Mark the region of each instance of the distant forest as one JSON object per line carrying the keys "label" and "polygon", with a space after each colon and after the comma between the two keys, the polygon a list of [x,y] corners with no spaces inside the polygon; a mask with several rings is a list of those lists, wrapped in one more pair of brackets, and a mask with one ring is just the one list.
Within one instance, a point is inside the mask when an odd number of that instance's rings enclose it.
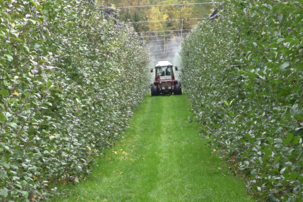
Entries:
{"label": "distant forest", "polygon": [[[150,7],[130,8],[119,8],[119,14],[118,18],[122,21],[128,22],[132,22],[136,31],[139,32],[154,30],[168,30],[191,29],[192,25],[196,24],[199,21],[191,18],[204,18],[208,16],[213,5],[209,4],[195,4],[197,5],[175,6],[164,6],[158,7],[154,6]],[[96,0],[96,3],[102,4],[106,6],[116,8],[124,6],[136,6],[151,5],[174,4],[199,3],[210,2],[210,0],[190,0],[186,1],[176,0],[103,0],[105,1]],[[138,21],[150,21],[148,22],[140,22]],[[151,21],[161,21],[159,22],[149,22]],[[182,20],[175,20],[177,19],[184,19]]]}

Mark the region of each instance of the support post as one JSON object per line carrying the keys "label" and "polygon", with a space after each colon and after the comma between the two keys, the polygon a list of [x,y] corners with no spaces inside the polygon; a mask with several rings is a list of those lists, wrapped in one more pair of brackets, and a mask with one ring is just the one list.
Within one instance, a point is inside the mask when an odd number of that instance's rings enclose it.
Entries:
{"label": "support post", "polygon": [[184,19],[182,17],[181,24],[182,22],[181,27],[181,38],[183,38],[183,23]]}

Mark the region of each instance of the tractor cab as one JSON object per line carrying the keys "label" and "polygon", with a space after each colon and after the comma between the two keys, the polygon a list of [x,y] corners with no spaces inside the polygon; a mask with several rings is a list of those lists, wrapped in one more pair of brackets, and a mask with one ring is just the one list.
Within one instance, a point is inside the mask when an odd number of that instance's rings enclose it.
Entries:
{"label": "tractor cab", "polygon": [[156,72],[155,72],[156,74],[155,79],[156,77],[156,81],[161,80],[174,80],[174,76],[172,70],[172,66],[159,66],[161,67],[156,67]]}

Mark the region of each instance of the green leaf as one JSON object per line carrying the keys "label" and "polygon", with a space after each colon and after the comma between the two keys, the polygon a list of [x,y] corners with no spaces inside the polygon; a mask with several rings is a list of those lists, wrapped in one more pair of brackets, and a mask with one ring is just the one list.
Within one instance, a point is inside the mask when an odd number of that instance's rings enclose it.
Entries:
{"label": "green leaf", "polygon": [[30,73],[32,72],[28,72],[28,75],[32,78],[36,77],[32,74]]}
{"label": "green leaf", "polygon": [[284,38],[280,38],[277,40],[277,44],[278,44],[284,41],[286,39]]}
{"label": "green leaf", "polygon": [[24,198],[28,198],[29,193],[27,191],[23,191],[22,193],[24,197]]}
{"label": "green leaf", "polygon": [[303,121],[303,116],[298,114],[295,114],[294,117],[297,121]]}
{"label": "green leaf", "polygon": [[296,17],[295,22],[298,23],[301,21],[302,21],[303,17],[303,15],[300,15]]}
{"label": "green leaf", "polygon": [[266,149],[263,150],[264,153],[269,156],[272,155],[272,151],[271,150],[266,148]]}
{"label": "green leaf", "polygon": [[293,66],[293,68],[297,71],[301,71],[303,68],[303,63],[298,62],[297,64],[296,62]]}
{"label": "green leaf", "polygon": [[286,169],[286,167],[285,167],[280,170],[280,174],[283,174]]}
{"label": "green leaf", "polygon": [[13,122],[10,122],[6,124],[11,127],[16,129],[17,128],[17,124]]}
{"label": "green leaf", "polygon": [[295,11],[297,12],[293,13],[299,16],[296,16],[295,22],[297,23],[301,21],[303,18],[303,10],[298,10],[300,11]]}
{"label": "green leaf", "polygon": [[1,113],[0,114],[0,121],[6,122],[4,121],[6,121],[6,117]]}
{"label": "green leaf", "polygon": [[295,136],[294,135],[293,142],[295,144],[299,144],[301,140],[301,137]]}
{"label": "green leaf", "polygon": [[11,37],[11,39],[21,43],[23,43],[25,42],[21,39],[16,37]]}
{"label": "green leaf", "polygon": [[5,96],[9,95],[9,92],[6,90],[1,90],[0,93],[1,95]]}
{"label": "green leaf", "polygon": [[288,61],[284,62],[281,66],[280,64],[279,68],[282,72],[283,71],[288,67],[290,66],[290,62]]}
{"label": "green leaf", "polygon": [[7,162],[5,162],[3,158],[0,162],[0,165],[4,166],[7,170],[8,168],[9,170],[10,166]]}
{"label": "green leaf", "polygon": [[52,86],[52,82],[51,81],[47,81],[46,84],[47,88],[50,88]]}
{"label": "green leaf", "polygon": [[4,54],[5,57],[6,55],[7,60],[11,62],[13,59],[13,57],[12,56],[8,54]]}
{"label": "green leaf", "polygon": [[234,112],[230,111],[229,112],[229,116],[234,116]]}
{"label": "green leaf", "polygon": [[29,46],[23,45],[24,48],[27,53],[31,52],[30,51],[28,47]]}
{"label": "green leaf", "polygon": [[268,201],[271,202],[276,202],[276,199],[274,195],[273,194],[269,194],[268,197]]}
{"label": "green leaf", "polygon": [[296,128],[295,131],[294,135],[299,137],[303,137],[303,127],[299,128]]}
{"label": "green leaf", "polygon": [[296,172],[292,172],[289,177],[289,179],[294,181],[295,180],[297,179],[298,175]]}
{"label": "green leaf", "polygon": [[278,156],[274,158],[274,162],[277,163],[278,163],[281,157],[279,156]]}
{"label": "green leaf", "polygon": [[286,145],[284,144],[288,144],[292,141],[293,137],[293,134],[288,134],[287,138],[285,139],[283,139],[283,144]]}
{"label": "green leaf", "polygon": [[23,24],[18,24],[14,27],[17,28],[21,28],[25,25]]}
{"label": "green leaf", "polygon": [[11,18],[9,14],[5,12],[0,12],[1,15],[4,16],[10,20],[11,20]]}
{"label": "green leaf", "polygon": [[224,104],[225,103],[228,108],[229,106],[228,102],[224,100]]}
{"label": "green leaf", "polygon": [[41,6],[37,4],[38,3],[33,0],[30,0],[31,3],[35,6],[37,10],[41,10],[43,8]]}
{"label": "green leaf", "polygon": [[290,47],[294,46],[295,45],[300,43],[300,40],[298,39],[293,39],[295,40],[291,40],[290,43]]}
{"label": "green leaf", "polygon": [[5,199],[8,195],[8,191],[5,187],[4,189],[0,189],[0,196],[3,196]]}
{"label": "green leaf", "polygon": [[[31,21],[34,25],[38,22],[37,21],[30,19],[28,20]],[[36,46],[36,48],[37,48],[37,47]]]}

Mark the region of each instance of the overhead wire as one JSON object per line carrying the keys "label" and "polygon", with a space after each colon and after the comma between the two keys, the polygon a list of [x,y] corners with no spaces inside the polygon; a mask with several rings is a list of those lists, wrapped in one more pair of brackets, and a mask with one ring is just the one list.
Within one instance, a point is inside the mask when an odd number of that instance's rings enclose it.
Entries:
{"label": "overhead wire", "polygon": [[[173,40],[171,39],[177,40],[183,38],[182,36],[181,38],[181,33],[174,33],[176,34],[163,35],[147,36],[140,36],[142,37],[146,40],[165,40],[163,39],[169,40]],[[189,33],[190,32],[184,32],[186,33],[182,33],[185,35]]]}
{"label": "overhead wire", "polygon": [[161,55],[173,53],[179,53],[175,51],[168,51],[166,52],[161,52],[163,53],[156,52],[159,54],[152,54],[155,55]]}
{"label": "overhead wire", "polygon": [[[146,39],[161,39],[165,37],[165,38],[169,38],[173,37],[177,38],[181,38],[181,31],[178,33],[169,34],[159,35],[153,35],[147,36],[149,35],[142,35],[140,36]],[[182,32],[182,34],[186,34],[185,35],[189,33],[188,31],[186,32]]]}
{"label": "overhead wire", "polygon": [[[146,35],[141,37],[143,37],[152,38],[165,36],[169,37],[170,36],[174,36],[177,34],[168,33],[170,34],[160,35],[153,35],[148,36]],[[187,32],[182,32],[185,33],[189,33]],[[179,29],[179,31],[180,31],[180,30]]]}
{"label": "overhead wire", "polygon": [[[158,31],[160,30],[152,31],[146,31],[136,32],[139,33],[154,33],[163,32],[176,31],[180,31],[181,29],[179,29],[177,30],[164,30]],[[190,29],[182,29],[182,30],[192,30]]]}
{"label": "overhead wire", "polygon": [[144,23],[149,22],[147,23],[153,22],[151,23],[158,22],[165,22],[172,21],[176,21],[185,20],[183,21],[188,20],[204,20],[207,18],[185,18],[187,19],[183,18],[179,18],[181,19],[174,19],[160,20],[148,21],[144,21],[130,22],[128,23]]}
{"label": "overhead wire", "polygon": [[196,5],[209,4],[213,4],[218,3],[220,2],[203,2],[199,3],[194,3],[178,4],[170,4],[154,5],[145,5],[129,6],[119,6],[115,8],[136,8],[151,7],[158,7],[173,6],[181,6]]}
{"label": "overhead wire", "polygon": [[145,44],[148,46],[152,46],[149,44],[155,43],[159,43],[163,42],[167,44],[170,43],[168,44],[175,43],[173,44],[178,44],[182,41],[184,40],[182,39],[178,39],[180,40],[168,40],[167,42],[163,40],[146,40],[147,43]]}
{"label": "overhead wire", "polygon": [[174,57],[176,53],[174,52],[162,52],[164,53],[159,54],[161,53],[157,54],[151,54],[150,56],[160,57],[159,56],[165,57],[169,56]]}
{"label": "overhead wire", "polygon": [[[181,35],[181,33],[175,33],[173,34],[158,35],[146,36],[141,36],[141,37],[149,39],[152,38],[150,39],[156,38],[154,39],[159,39],[161,37],[172,37],[175,36],[174,40],[175,39],[179,39],[184,37],[178,36],[177,35],[177,34]],[[190,32],[182,32],[182,34],[187,34]],[[169,38],[171,39],[173,38]]]}
{"label": "overhead wire", "polygon": [[149,47],[161,46],[166,45],[176,45],[181,43],[175,42],[170,42],[166,43],[163,41],[161,41],[165,43],[163,44],[164,43],[159,44],[161,43],[157,43],[151,42],[153,43],[146,45]]}

